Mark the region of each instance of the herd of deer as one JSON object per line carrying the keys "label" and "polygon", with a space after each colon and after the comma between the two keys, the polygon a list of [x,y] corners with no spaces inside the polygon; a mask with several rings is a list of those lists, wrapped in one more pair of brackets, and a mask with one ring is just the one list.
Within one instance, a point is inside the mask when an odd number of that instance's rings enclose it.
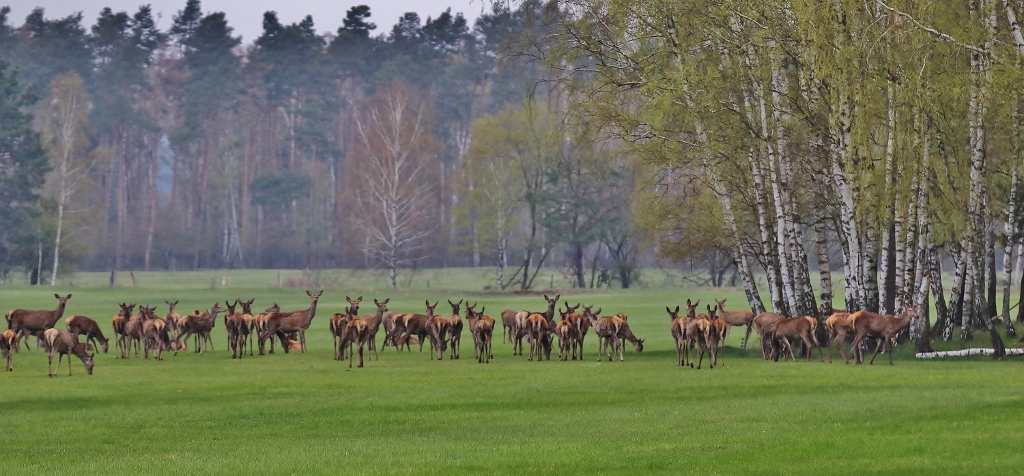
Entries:
{"label": "herd of deer", "polygon": [[[733,326],[746,326],[747,330],[742,344],[745,348],[752,328],[756,330],[761,346],[763,356],[766,360],[776,358],[781,354],[784,360],[795,359],[790,339],[799,339],[803,342],[806,353],[805,360],[809,361],[812,349],[817,347],[821,361],[821,346],[815,334],[818,326],[818,319],[808,316],[798,316],[791,318],[772,312],[764,312],[755,316],[751,310],[735,311],[725,311],[725,300],[716,300],[717,308],[707,307],[707,314],[696,312],[699,302],[693,303],[688,298],[686,316],[678,316],[680,307],[666,309],[671,321],[671,332],[676,344],[677,365],[694,367],[690,353],[695,346],[699,346],[699,356],[696,368],[700,369],[705,351],[709,353],[712,367],[716,366],[729,329]],[[917,315],[918,309],[911,305],[900,316],[884,315],[865,311],[832,313],[825,321],[828,332],[828,360],[832,363],[832,345],[836,345],[845,362],[849,363],[849,358],[843,348],[849,335],[853,336],[850,349],[856,363],[863,363],[861,345],[868,336],[877,340],[871,363],[883,347],[889,355],[889,364],[893,365],[891,347],[898,335]]]}
{"label": "herd of deer", "polygon": [[[273,352],[276,338],[286,353],[292,350],[306,351],[305,334],[314,317],[321,294],[306,293],[312,301],[307,309],[282,313],[276,304],[255,316],[250,309],[255,300],[215,303],[209,311],[199,309],[183,317],[174,311],[178,301],[166,301],[169,307],[165,317],[156,316],[155,306],[138,305],[139,313],[133,314],[136,304],[119,303],[120,310],[112,321],[119,358],[129,358],[134,344],[136,358],[141,348],[146,359],[151,352],[161,361],[163,351],[188,352],[188,338],[194,338],[194,352],[214,351],[211,333],[221,312],[223,320],[233,358],[242,358],[247,346],[252,357],[254,335],[258,341],[259,355],[264,355],[268,338]],[[467,301],[447,302],[453,308],[450,315],[434,314],[437,303],[426,302],[426,313],[400,314],[386,308],[391,298],[375,302],[376,312],[358,316],[362,295],[354,300],[346,296],[349,306],[329,319],[329,329],[334,339],[335,361],[348,359],[350,368],[358,351],[358,367],[364,366],[364,349],[371,350],[378,361],[376,336],[382,324],[385,329],[384,346],[392,345],[399,351],[429,342],[431,359],[442,360],[447,350],[451,359],[460,359],[461,335],[467,324],[474,341],[474,358],[485,364],[493,358],[492,341],[496,320]],[[717,307],[706,306],[707,313],[697,313],[698,304],[687,300],[686,315],[679,316],[680,307],[667,308],[677,353],[677,365],[694,367],[690,350],[699,351],[696,368],[700,369],[706,351],[712,368],[719,363],[729,329],[734,326],[747,326],[742,346],[746,347],[751,328],[756,329],[764,358],[795,359],[790,339],[800,339],[805,345],[807,361],[813,348],[818,347],[819,359],[824,359],[815,333],[819,320],[805,315],[790,318],[768,311],[755,316],[752,311],[725,311],[725,300],[717,301]],[[637,352],[642,352],[644,340],[631,333],[626,314],[601,316],[602,308],[564,303],[565,309],[557,309],[560,319],[554,320],[560,294],[553,298],[543,295],[548,307],[542,312],[506,309],[502,312],[503,342],[512,343],[513,355],[523,355],[523,339],[530,344],[529,360],[550,360],[554,341],[558,340],[560,361],[583,359],[584,339],[592,326],[598,339],[598,362],[604,353],[612,361],[616,353],[622,362],[624,342],[632,343]],[[65,319],[66,330],[55,329],[71,296],[54,295],[60,302],[55,310],[10,310],[6,315],[8,329],[0,333],[0,348],[8,371],[12,370],[12,352],[18,352],[23,341],[27,349],[29,336],[37,336],[37,347],[45,347],[49,354],[49,376],[54,377],[65,355],[70,360],[73,354],[83,361],[89,374],[93,372],[95,349],[108,350],[108,341],[95,320],[75,314]],[[884,346],[892,364],[891,345],[917,314],[917,308],[910,307],[898,317],[861,311],[834,313],[824,321],[828,331],[828,358],[831,363],[834,343],[846,363],[850,358],[843,348],[848,336],[852,336],[851,353],[856,363],[863,363],[861,345],[867,337],[878,339],[870,363]],[[53,356],[58,356],[57,369],[52,369]],[[459,315],[465,303],[465,319]]]}

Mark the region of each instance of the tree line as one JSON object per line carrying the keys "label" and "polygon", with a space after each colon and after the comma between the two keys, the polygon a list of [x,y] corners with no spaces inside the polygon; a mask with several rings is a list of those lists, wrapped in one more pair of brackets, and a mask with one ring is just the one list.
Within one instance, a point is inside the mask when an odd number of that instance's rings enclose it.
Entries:
{"label": "tree line", "polygon": [[[621,139],[636,160],[644,208],[637,211],[662,248],[681,255],[709,240],[727,251],[738,266],[752,309],[763,312],[762,295],[775,311],[785,315],[827,315],[835,307],[829,248],[841,251],[845,308],[890,314],[935,299],[934,327],[927,313],[911,327],[915,338],[931,332],[949,340],[958,326],[961,339],[970,339],[975,329],[993,329],[994,318],[1000,316],[1012,336],[1011,301],[1018,281],[1024,286],[1019,179],[1024,41],[1017,18],[1024,10],[1022,1],[969,0],[942,2],[903,0],[635,1],[566,0],[550,11],[552,32],[529,35],[517,49],[520,57],[559,72],[555,81],[574,97],[572,114]],[[942,283],[942,271],[954,275],[951,287]],[[766,283],[757,283],[758,270],[765,270]],[[809,263],[817,263],[818,277],[812,276]]]}
{"label": "tree line", "polygon": [[33,10],[19,27],[11,23],[8,6],[0,8],[0,118],[0,180],[4,181],[0,208],[0,274],[10,279],[16,272],[34,284],[51,283],[77,269],[129,270],[258,267],[282,268],[381,267],[389,270],[392,287],[399,269],[429,266],[498,265],[495,287],[531,288],[541,266],[562,266],[577,287],[613,282],[627,287],[638,277],[635,262],[641,246],[633,231],[629,196],[636,182],[621,146],[596,140],[596,132],[569,117],[569,97],[551,83],[551,69],[508,53],[527,29],[548,28],[544,4],[496,5],[473,24],[449,9],[423,22],[416,13],[405,13],[391,30],[377,35],[367,5],[350,7],[336,32],[318,35],[311,15],[294,24],[282,24],[275,12],[265,12],[261,36],[243,45],[223,12],[205,12],[199,0],[187,0],[166,31],[157,28],[149,5],[132,12],[103,9],[90,27],[81,13],[49,19],[41,7]]}

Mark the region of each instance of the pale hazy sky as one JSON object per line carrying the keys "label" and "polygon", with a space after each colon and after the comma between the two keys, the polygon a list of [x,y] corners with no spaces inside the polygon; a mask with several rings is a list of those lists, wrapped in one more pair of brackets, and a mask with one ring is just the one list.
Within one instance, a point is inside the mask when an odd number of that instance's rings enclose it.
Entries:
{"label": "pale hazy sky", "polygon": [[[225,11],[229,25],[233,27],[236,35],[242,35],[244,44],[250,43],[262,32],[262,17],[264,12],[270,10],[276,11],[282,23],[289,24],[299,21],[308,14],[312,15],[317,30],[322,33],[333,32],[341,25],[347,10],[354,5],[366,4],[371,7],[371,21],[377,25],[374,35],[388,32],[402,14],[409,11],[416,11],[424,22],[427,17],[436,17],[450,6],[453,13],[462,12],[471,26],[482,11],[490,11],[492,0],[273,0],[201,0],[203,14],[219,11]],[[93,25],[103,7],[109,7],[115,11],[126,11],[134,13],[140,5],[150,4],[155,14],[159,15],[158,26],[164,30],[168,28],[174,15],[185,6],[186,0],[0,0],[0,6],[7,5],[11,7],[9,22],[16,26],[23,23],[26,16],[37,6],[45,8],[46,18],[63,17],[78,11],[83,12],[83,23],[87,29]]]}

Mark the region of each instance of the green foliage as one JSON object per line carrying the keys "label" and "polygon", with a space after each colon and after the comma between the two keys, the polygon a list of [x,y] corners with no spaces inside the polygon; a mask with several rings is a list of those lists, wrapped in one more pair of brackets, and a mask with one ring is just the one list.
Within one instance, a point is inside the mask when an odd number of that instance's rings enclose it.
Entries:
{"label": "green foliage", "polygon": [[289,205],[294,201],[308,195],[308,189],[311,183],[310,178],[302,174],[284,171],[279,173],[262,175],[253,180],[250,185],[253,204],[266,206],[281,207]]}
{"label": "green foliage", "polygon": [[6,274],[12,266],[27,265],[31,262],[12,260],[15,255],[24,256],[26,248],[34,247],[38,240],[39,191],[44,182],[45,174],[51,169],[38,133],[31,129],[32,116],[24,112],[37,100],[19,81],[16,74],[10,71],[8,63],[0,61],[0,274]]}

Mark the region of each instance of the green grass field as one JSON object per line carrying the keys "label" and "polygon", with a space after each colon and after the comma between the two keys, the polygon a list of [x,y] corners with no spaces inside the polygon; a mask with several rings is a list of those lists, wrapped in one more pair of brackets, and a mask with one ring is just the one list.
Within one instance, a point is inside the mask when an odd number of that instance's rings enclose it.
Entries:
{"label": "green grass field", "polygon": [[[997,362],[984,358],[916,361],[909,345],[896,349],[896,366],[809,362],[766,363],[755,348],[741,350],[739,331],[730,336],[723,366],[701,371],[676,367],[665,306],[726,296],[734,309],[744,305],[741,289],[663,288],[562,292],[562,301],[593,303],[609,312],[626,312],[635,334],[647,340],[643,354],[627,349],[625,362],[597,362],[595,336],[588,335],[586,360],[531,362],[513,355],[496,330],[493,362],[485,366],[472,359],[472,338],[464,332],[461,360],[430,361],[428,352],[386,350],[360,370],[335,361],[327,325],[330,314],[342,311],[346,296],[365,295],[363,312],[372,312],[372,298],[392,297],[391,310],[422,313],[424,299],[468,298],[481,303],[492,316],[507,308],[542,307],[541,297],[483,292],[490,275],[477,270],[421,271],[405,289],[387,291],[379,274],[339,272],[318,278],[327,285],[307,339],[310,351],[231,360],[222,323],[214,329],[215,354],[166,356],[164,361],[116,358],[114,352],[98,355],[94,376],[75,358],[73,376],[46,377],[47,358],[40,350],[15,354],[14,371],[0,375],[0,405],[6,418],[2,434],[3,474],[70,472],[112,474],[158,473],[203,474],[487,473],[491,474],[628,473],[776,474],[849,473],[1015,474],[1024,464],[1024,454],[1015,446],[1024,433],[1015,416],[1024,403],[1019,357]],[[79,274],[73,288],[0,287],[0,309],[56,307],[52,292],[74,293],[65,313],[92,316],[108,332],[119,301],[159,304],[158,313],[166,312],[165,299],[180,299],[181,314],[227,299],[256,297],[255,310],[277,302],[286,310],[305,308],[309,301],[301,287],[278,287],[275,271],[227,271],[202,273],[136,273],[138,287],[106,288],[106,274]],[[221,287],[221,277],[231,275],[231,284]],[[301,272],[288,272],[281,280],[299,277]],[[971,346],[989,346],[980,336]],[[935,347],[956,348],[959,341]]]}

